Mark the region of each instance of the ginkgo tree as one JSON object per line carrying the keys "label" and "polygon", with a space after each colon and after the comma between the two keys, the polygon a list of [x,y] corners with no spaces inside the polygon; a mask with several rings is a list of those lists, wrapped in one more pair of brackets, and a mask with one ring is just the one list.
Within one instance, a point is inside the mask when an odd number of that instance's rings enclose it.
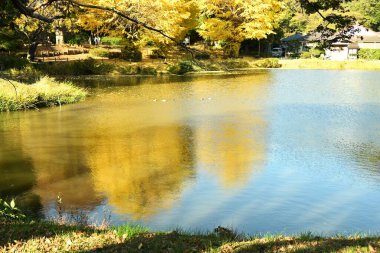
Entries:
{"label": "ginkgo tree", "polygon": [[220,41],[224,41],[225,45],[224,49],[227,54],[234,57],[238,56],[241,42],[247,39],[262,39],[267,37],[267,35],[272,34],[274,30],[278,25],[279,15],[282,9],[281,1],[276,0],[202,0],[201,3],[202,7],[201,14],[201,23],[199,27],[199,33],[206,39]]}

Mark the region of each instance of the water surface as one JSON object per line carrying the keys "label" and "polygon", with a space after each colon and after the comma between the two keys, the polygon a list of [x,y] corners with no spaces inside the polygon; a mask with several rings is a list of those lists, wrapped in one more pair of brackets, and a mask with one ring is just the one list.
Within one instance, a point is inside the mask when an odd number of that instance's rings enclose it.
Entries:
{"label": "water surface", "polygon": [[380,233],[380,72],[361,71],[281,70],[273,70],[241,75],[148,78],[126,77],[115,79],[96,78],[89,80],[74,79],[77,84],[86,86],[92,95],[86,102],[44,110],[0,114],[0,197],[15,197],[35,214],[45,217],[56,216],[57,194],[62,197],[64,211],[68,213],[86,212],[92,220],[102,220],[110,212],[113,225],[128,222],[144,225],[154,229],[173,229],[179,227],[192,230],[211,230],[218,225],[231,226],[245,233],[282,233],[289,234],[307,231],[326,234],[363,232]]}

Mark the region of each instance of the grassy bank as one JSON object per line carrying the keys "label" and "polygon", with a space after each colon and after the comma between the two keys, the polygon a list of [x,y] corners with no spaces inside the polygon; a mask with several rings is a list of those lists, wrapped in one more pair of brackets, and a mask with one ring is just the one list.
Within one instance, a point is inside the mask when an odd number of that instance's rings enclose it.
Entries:
{"label": "grassy bank", "polygon": [[380,61],[353,60],[351,61],[336,61],[316,59],[296,59],[292,60],[280,60],[280,63],[284,69],[321,69],[342,70],[380,70]]}
{"label": "grassy bank", "polygon": [[308,233],[297,236],[260,236],[252,237],[240,236],[228,230],[220,229],[214,232],[206,234],[193,234],[179,231],[163,232],[150,232],[144,228],[133,226],[124,226],[106,229],[100,229],[88,226],[62,225],[44,221],[40,222],[0,221],[0,252],[225,252],[343,252],[377,252],[380,248],[380,237],[369,237],[359,236],[345,237],[341,236],[331,237],[318,237]]}
{"label": "grassy bank", "polygon": [[0,111],[9,111],[24,110],[32,108],[48,107],[51,106],[73,103],[83,100],[86,95],[86,91],[80,88],[76,87],[69,83],[56,82],[53,78],[44,77],[32,84],[26,84],[14,81],[10,81],[5,79],[0,79]]}
{"label": "grassy bank", "polygon": [[53,62],[29,64],[18,68],[10,68],[0,73],[5,76],[17,79],[31,81],[36,80],[42,76],[68,76],[91,75],[108,75],[112,76],[123,75],[145,75],[172,74],[181,75],[190,72],[217,71],[227,71],[243,69],[266,68],[279,68],[278,59],[264,59],[256,60],[252,58],[234,59],[228,59],[188,60],[155,60],[139,62],[130,62],[118,59],[90,59],[84,60],[61,62]]}

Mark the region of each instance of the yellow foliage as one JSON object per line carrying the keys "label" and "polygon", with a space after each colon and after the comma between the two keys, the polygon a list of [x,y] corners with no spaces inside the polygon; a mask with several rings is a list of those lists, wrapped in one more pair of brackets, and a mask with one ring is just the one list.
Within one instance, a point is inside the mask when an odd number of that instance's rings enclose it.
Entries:
{"label": "yellow foliage", "polygon": [[268,34],[271,34],[278,24],[279,18],[278,14],[282,8],[281,1],[275,0],[203,0],[202,19],[199,29],[199,33],[205,38],[213,40],[221,40],[232,43],[239,44],[246,39],[261,39],[266,38]]}

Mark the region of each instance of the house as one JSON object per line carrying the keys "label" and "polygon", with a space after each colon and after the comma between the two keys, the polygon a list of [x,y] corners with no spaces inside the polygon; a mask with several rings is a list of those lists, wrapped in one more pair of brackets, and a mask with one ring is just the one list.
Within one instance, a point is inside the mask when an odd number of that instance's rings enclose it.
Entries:
{"label": "house", "polygon": [[[330,47],[325,49],[325,58],[333,60],[349,60],[357,59],[360,49],[380,49],[380,32],[375,32],[362,26],[357,25],[353,29],[353,36],[348,40],[344,40],[332,43]],[[317,46],[317,43],[320,39],[318,34],[310,35],[294,34],[281,40],[283,49],[285,47],[286,55],[297,54],[308,50]]]}
{"label": "house", "polygon": [[332,60],[350,60],[357,59],[360,49],[380,49],[380,32],[375,32],[366,28],[362,26],[355,26],[353,35],[350,40],[336,42],[332,44],[329,48],[325,49],[325,58]]}
{"label": "house", "polygon": [[289,36],[285,38],[281,39],[281,47],[285,49],[285,53],[287,56],[290,55],[299,54],[312,48],[315,48],[317,45],[316,41],[318,40],[315,35],[311,35],[296,33],[296,34]]}

